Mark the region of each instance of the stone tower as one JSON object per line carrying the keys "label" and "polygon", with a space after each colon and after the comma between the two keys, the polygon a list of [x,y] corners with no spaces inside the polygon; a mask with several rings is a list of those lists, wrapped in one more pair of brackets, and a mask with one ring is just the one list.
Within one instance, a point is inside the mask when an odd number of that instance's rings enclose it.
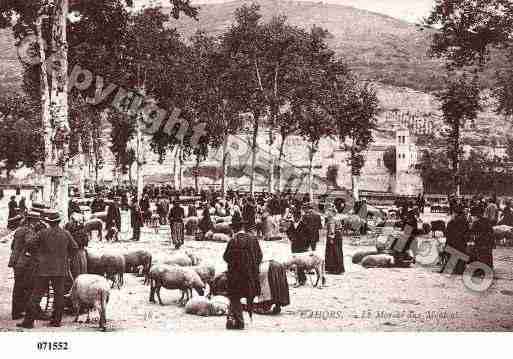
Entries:
{"label": "stone tower", "polygon": [[412,156],[410,147],[411,147],[409,130],[404,128],[399,128],[396,132],[396,172],[400,173],[401,172],[405,172],[409,169],[412,160],[411,156]]}

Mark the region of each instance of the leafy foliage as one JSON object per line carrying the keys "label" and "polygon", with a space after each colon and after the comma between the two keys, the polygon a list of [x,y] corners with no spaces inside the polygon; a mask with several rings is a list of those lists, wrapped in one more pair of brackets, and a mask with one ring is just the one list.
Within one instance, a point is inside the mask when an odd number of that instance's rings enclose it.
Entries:
{"label": "leafy foliage", "polygon": [[461,133],[462,129],[468,121],[472,121],[477,117],[477,113],[481,110],[479,88],[476,77],[469,78],[469,74],[464,73],[460,74],[456,74],[448,79],[446,88],[436,94],[437,97],[440,102],[444,121],[448,126],[448,130],[446,134],[448,149],[448,156],[451,160],[453,172],[453,177],[456,185],[460,184],[461,180],[459,170],[459,162],[462,154],[461,143]]}
{"label": "leafy foliage", "polygon": [[14,96],[0,98],[0,170],[5,170],[8,175],[12,171],[20,168],[23,166],[32,167],[39,161],[43,160],[43,146],[41,138],[41,128],[37,105],[30,102],[30,99],[19,95],[12,95]]}

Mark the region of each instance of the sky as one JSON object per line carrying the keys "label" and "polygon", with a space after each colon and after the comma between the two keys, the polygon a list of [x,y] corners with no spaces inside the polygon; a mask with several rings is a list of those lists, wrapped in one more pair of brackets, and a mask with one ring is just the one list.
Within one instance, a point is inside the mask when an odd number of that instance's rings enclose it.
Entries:
{"label": "sky", "polygon": [[[424,17],[428,15],[436,0],[322,0],[321,2],[351,6],[361,9],[367,10],[380,13],[411,22],[417,22]],[[227,0],[192,0],[192,4],[209,4],[227,2]],[[147,3],[155,0],[135,0],[139,3]],[[166,0],[156,0],[157,2],[170,3]],[[314,2],[320,2],[319,0],[307,0]],[[305,0],[296,0],[300,2]]]}

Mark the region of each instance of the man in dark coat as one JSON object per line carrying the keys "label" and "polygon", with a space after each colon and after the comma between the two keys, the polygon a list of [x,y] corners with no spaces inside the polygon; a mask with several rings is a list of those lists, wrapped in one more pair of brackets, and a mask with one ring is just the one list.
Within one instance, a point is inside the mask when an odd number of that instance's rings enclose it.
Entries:
{"label": "man in dark coat", "polygon": [[26,315],[23,322],[17,324],[17,326],[29,329],[34,328],[34,321],[39,311],[41,299],[46,293],[51,282],[54,293],[54,305],[50,326],[56,327],[60,327],[64,308],[64,291],[65,277],[70,275],[69,261],[75,254],[78,249],[78,246],[69,232],[59,227],[61,218],[57,211],[47,211],[46,221],[50,224],[50,228],[41,230],[34,239],[28,244],[29,252],[36,256],[37,268],[37,274],[34,282],[34,286],[28,306]]}
{"label": "man in dark coat", "polygon": [[184,224],[183,220],[185,217],[185,212],[183,208],[182,208],[178,199],[175,199],[171,208],[168,215],[168,219],[170,227],[170,232],[171,240],[177,250],[179,248],[184,244]]}
{"label": "man in dark coat", "polygon": [[[454,206],[454,218],[448,222],[446,230],[446,242],[445,247],[457,250],[461,253],[466,254],[467,250],[467,242],[469,234],[469,226],[464,213],[464,208],[461,206]],[[466,263],[460,259],[454,268],[452,274],[456,274],[460,275],[464,272]],[[445,250],[442,255],[448,260],[449,253]],[[444,272],[447,262],[446,260],[440,272]]]}
{"label": "man in dark coat", "polygon": [[227,322],[227,329],[244,329],[244,322],[242,308],[240,300],[245,297],[251,311],[253,298],[259,295],[261,291],[259,279],[259,267],[262,260],[262,252],[258,241],[256,237],[246,232],[247,228],[247,223],[241,222],[236,222],[232,224],[235,233],[232,238],[228,243],[223,258],[228,265],[227,278],[228,282],[227,284],[228,296],[230,300],[230,311]]}
{"label": "man in dark coat", "polygon": [[8,218],[12,218],[16,216],[17,215],[17,211],[18,205],[15,199],[15,196],[11,196],[10,199],[10,201],[8,203]]}
{"label": "man in dark coat", "polygon": [[[298,219],[297,228],[293,222],[287,231],[287,235],[292,242],[291,245],[291,249],[292,253],[302,253],[307,252],[312,243],[317,243],[312,241],[312,231],[311,224],[307,217],[306,213]],[[306,275],[303,269],[299,268],[297,272],[298,280],[298,285],[300,286],[305,284],[307,279]],[[318,235],[317,238],[318,241]]]}
{"label": "man in dark coat", "polygon": [[144,223],[143,214],[137,202],[138,201],[134,201],[133,205],[131,208],[131,225],[133,229],[133,235],[132,239],[135,241],[139,241],[140,239],[141,227],[142,227]]}
{"label": "man in dark coat", "polygon": [[15,320],[22,318],[25,311],[25,307],[28,302],[32,288],[34,266],[31,257],[27,251],[27,245],[36,235],[36,225],[39,221],[40,217],[37,212],[28,212],[24,224],[16,230],[11,246],[11,253],[8,266],[14,270],[14,284],[12,298],[12,319]]}
{"label": "man in dark coat", "polygon": [[247,228],[249,232],[253,232],[255,228],[256,220],[256,206],[254,200],[255,199],[249,198],[243,207],[242,212],[242,216],[243,222],[247,223],[246,224],[246,228]]}
{"label": "man in dark coat", "polygon": [[114,234],[113,227],[116,227],[118,234],[121,230],[121,213],[118,205],[116,201],[113,201],[108,205],[106,222],[107,232],[107,240],[113,239]]}
{"label": "man in dark coat", "polygon": [[303,217],[304,227],[304,236],[306,237],[307,247],[310,247],[315,252],[317,244],[319,241],[319,232],[322,227],[322,222],[321,217],[318,213],[313,210],[313,206],[310,202],[310,204],[305,205],[305,214]]}

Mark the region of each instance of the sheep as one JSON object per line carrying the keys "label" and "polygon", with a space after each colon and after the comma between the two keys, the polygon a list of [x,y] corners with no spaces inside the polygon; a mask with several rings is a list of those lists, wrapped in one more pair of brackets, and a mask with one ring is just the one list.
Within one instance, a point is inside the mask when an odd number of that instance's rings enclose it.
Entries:
{"label": "sheep", "polygon": [[230,216],[219,216],[215,218],[215,223],[219,224],[224,223],[230,224],[232,219],[232,217]]}
{"label": "sheep", "polygon": [[89,240],[92,240],[92,231],[96,231],[100,241],[102,241],[103,237],[102,235],[103,227],[103,222],[101,219],[97,218],[93,218],[88,221],[84,223],[84,229],[88,235],[89,236]]}
{"label": "sheep", "polygon": [[374,255],[379,253],[376,251],[358,251],[360,252],[356,252],[352,257],[352,262],[353,264],[357,264],[361,262],[363,259],[364,258],[369,255]]}
{"label": "sheep", "polygon": [[186,250],[185,253],[190,259],[191,261],[191,266],[195,266],[200,264],[201,260],[201,258],[200,258],[195,254]]}
{"label": "sheep", "polygon": [[99,326],[104,332],[106,329],[106,307],[109,300],[110,292],[109,284],[105,278],[101,276],[93,274],[80,274],[75,280],[72,286],[70,296],[75,314],[74,322],[78,322],[81,306],[87,306],[87,318],[86,323],[90,323],[90,309],[98,309],[100,316]]}
{"label": "sheep", "polygon": [[226,297],[218,296],[210,299],[203,297],[199,297],[193,298],[189,301],[187,303],[185,307],[185,312],[189,314],[197,315],[202,316],[222,316],[227,314],[228,310],[229,303]]}
{"label": "sheep", "polygon": [[223,233],[230,236],[234,233],[233,232],[231,228],[231,224],[229,223],[224,222],[222,223],[218,223],[214,224],[213,229],[212,231],[215,233]]}
{"label": "sheep", "polygon": [[146,275],[149,271],[151,267],[152,261],[152,254],[145,250],[137,250],[130,252],[124,254],[125,262],[125,269],[127,273],[131,273],[138,272],[139,265],[142,266],[142,273],[146,278]]}
{"label": "sheep", "polygon": [[227,276],[227,272],[223,272],[216,276],[212,282],[210,286],[209,296],[223,296],[228,297],[228,290],[227,285],[228,281]]}
{"label": "sheep", "polygon": [[188,235],[194,235],[196,232],[198,228],[199,218],[197,217],[190,217],[186,219],[185,224],[185,234]]}
{"label": "sheep", "polygon": [[155,303],[154,295],[157,294],[160,306],[163,304],[160,294],[161,287],[172,290],[177,289],[181,290],[182,296],[179,301],[179,304],[183,306],[192,296],[192,289],[195,289],[200,296],[204,296],[205,285],[196,271],[190,268],[186,267],[163,265],[152,266],[149,274],[150,282],[150,296],[149,300],[151,303]]}
{"label": "sheep", "polygon": [[285,268],[292,271],[296,272],[296,280],[297,278],[297,270],[302,269],[306,271],[315,271],[317,279],[313,287],[317,287],[319,284],[319,280],[321,280],[321,289],[325,284],[325,260],[314,253],[310,252],[311,253],[297,253],[293,255],[290,259],[283,263]]}
{"label": "sheep", "polygon": [[106,277],[112,281],[112,289],[116,283],[119,290],[124,283],[125,262],[125,258],[122,254],[114,252],[110,253],[106,253],[101,256],[101,264]]}
{"label": "sheep", "polygon": [[[159,265],[173,265],[185,267],[189,267],[198,265],[201,261],[199,257],[192,253],[187,251],[179,251],[181,252],[176,252],[171,255],[155,259],[155,263]],[[144,284],[150,284],[149,273],[151,267],[149,271],[145,273],[145,279]]]}
{"label": "sheep", "polygon": [[223,233],[214,233],[212,236],[211,240],[215,242],[220,242],[225,243],[229,242],[230,238],[231,237]]}
{"label": "sheep", "polygon": [[212,241],[213,237],[213,231],[208,231],[205,233],[204,240],[208,241]]}
{"label": "sheep", "polygon": [[101,254],[96,252],[89,249],[86,249],[87,263],[87,270],[89,274],[93,274],[102,275],[104,274],[104,270],[103,265],[101,259]]}
{"label": "sheep", "polygon": [[196,272],[204,283],[204,284],[209,286],[211,292],[211,290],[213,281],[214,281],[216,275],[215,274],[215,267],[212,265],[208,265],[204,264],[202,265],[198,265],[191,267],[190,268],[196,271]]}
{"label": "sheep", "polygon": [[372,254],[374,255],[369,255],[363,258],[361,265],[365,268],[384,268],[391,267],[395,264],[394,258],[393,256],[386,254]]}

